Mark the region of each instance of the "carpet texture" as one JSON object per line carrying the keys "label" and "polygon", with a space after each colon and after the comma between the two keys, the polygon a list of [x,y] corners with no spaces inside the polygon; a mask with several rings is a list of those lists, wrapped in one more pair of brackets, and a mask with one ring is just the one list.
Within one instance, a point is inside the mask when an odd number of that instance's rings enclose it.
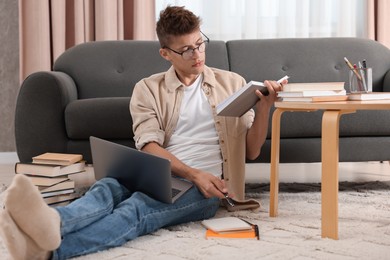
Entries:
{"label": "carpet texture", "polygon": [[[339,202],[339,240],[321,239],[321,203],[320,184],[280,184],[279,203],[279,215],[276,219],[268,217],[269,199],[269,185],[247,184],[247,197],[259,199],[262,204],[261,210],[255,212],[243,211],[229,213],[222,209],[218,210],[217,217],[230,216],[237,216],[259,225],[260,240],[205,239],[205,230],[198,222],[162,229],[152,234],[138,238],[125,244],[121,247],[81,257],[75,258],[81,260],[104,259],[155,259],[159,260],[200,259],[234,259],[238,260],[265,259],[389,259],[390,255],[390,182],[380,182],[350,183],[340,183]],[[7,259],[7,252],[0,240],[0,259]],[[0,191],[4,190],[5,186],[0,186]],[[0,203],[2,198],[0,193]]]}

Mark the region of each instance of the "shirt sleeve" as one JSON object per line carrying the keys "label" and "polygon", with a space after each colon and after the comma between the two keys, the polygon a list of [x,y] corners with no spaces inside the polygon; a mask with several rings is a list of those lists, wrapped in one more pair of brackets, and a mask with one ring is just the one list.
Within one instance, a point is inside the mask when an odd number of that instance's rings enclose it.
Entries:
{"label": "shirt sleeve", "polygon": [[135,85],[133,92],[130,102],[130,112],[133,122],[133,127],[134,139],[136,148],[140,150],[145,145],[148,143],[153,142],[157,143],[162,146],[164,142],[165,131],[163,131],[156,112],[156,107],[153,96],[150,92],[144,81],[140,81]]}

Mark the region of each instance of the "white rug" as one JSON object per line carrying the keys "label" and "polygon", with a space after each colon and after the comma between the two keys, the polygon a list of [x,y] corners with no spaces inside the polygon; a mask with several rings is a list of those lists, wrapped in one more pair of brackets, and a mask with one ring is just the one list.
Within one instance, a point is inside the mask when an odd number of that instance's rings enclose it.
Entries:
{"label": "white rug", "polygon": [[[260,241],[254,240],[234,240],[218,239],[208,240],[204,238],[205,230],[198,222],[162,229],[154,233],[129,242],[121,247],[98,253],[76,258],[80,260],[111,259],[154,259],[158,260],[201,259],[233,259],[237,260],[264,259],[390,259],[390,184],[382,182],[373,182],[360,185],[352,184],[340,185],[339,200],[339,240],[321,239],[321,196],[318,185],[299,184],[281,185],[281,191],[279,195],[279,217],[273,218],[268,217],[269,193],[266,186],[249,186],[247,192],[249,197],[259,198],[262,203],[262,209],[258,212],[249,212],[245,211],[229,213],[221,209],[216,216],[220,217],[230,215],[242,217],[259,225],[260,235]],[[6,259],[8,254],[0,240],[0,259]]]}

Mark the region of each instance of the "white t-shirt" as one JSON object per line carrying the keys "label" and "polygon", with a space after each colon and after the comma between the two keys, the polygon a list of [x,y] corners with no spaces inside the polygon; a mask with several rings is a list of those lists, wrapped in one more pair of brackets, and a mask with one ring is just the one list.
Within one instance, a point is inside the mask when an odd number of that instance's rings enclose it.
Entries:
{"label": "white t-shirt", "polygon": [[177,126],[170,140],[166,149],[169,151],[184,163],[191,167],[203,170],[219,177],[222,175],[222,159],[217,132],[215,128],[212,110],[204,93],[201,88],[201,84],[204,76],[200,75],[192,85],[185,87],[184,94],[181,106],[180,114]]}

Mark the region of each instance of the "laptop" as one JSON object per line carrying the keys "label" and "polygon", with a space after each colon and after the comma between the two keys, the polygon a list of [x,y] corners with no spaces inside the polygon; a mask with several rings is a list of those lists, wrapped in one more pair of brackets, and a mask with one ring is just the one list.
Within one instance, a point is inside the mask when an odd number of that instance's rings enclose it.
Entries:
{"label": "laptop", "polygon": [[165,203],[173,203],[194,185],[190,182],[171,176],[171,165],[169,160],[119,144],[91,136],[90,141],[95,179],[99,180],[105,177],[111,177],[116,179],[129,190],[133,192],[139,191],[155,199]]}

